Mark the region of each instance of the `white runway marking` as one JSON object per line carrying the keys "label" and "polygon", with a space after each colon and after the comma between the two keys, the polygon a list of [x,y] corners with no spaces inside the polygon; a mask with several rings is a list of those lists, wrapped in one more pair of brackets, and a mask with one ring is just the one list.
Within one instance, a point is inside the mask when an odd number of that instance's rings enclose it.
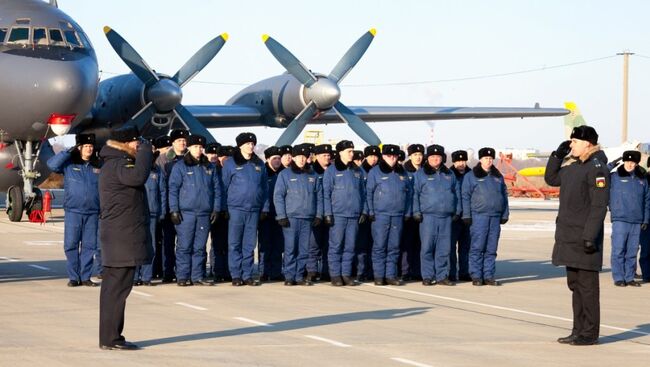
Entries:
{"label": "white runway marking", "polygon": [[146,297],[152,297],[153,295],[143,292],[134,290],[132,290],[131,293],[135,293],[134,294]]}
{"label": "white runway marking", "polygon": [[331,344],[332,345],[340,347],[349,347],[351,346],[337,341],[313,335],[304,335],[305,337],[316,340]]}
{"label": "white runway marking", "polygon": [[0,261],[1,260],[12,262],[16,262],[20,261],[20,260],[8,257],[0,257]]}
{"label": "white runway marking", "polygon": [[432,367],[431,365],[425,364],[410,360],[402,358],[396,357],[392,357],[391,360],[392,360],[406,364],[419,367]]}
{"label": "white runway marking", "polygon": [[412,311],[408,311],[399,313],[392,314],[393,317],[397,317],[404,316],[412,314],[418,314],[423,312],[419,310],[410,310]]}
{"label": "white runway marking", "polygon": [[[457,298],[442,296],[421,292],[397,288],[398,287],[382,287],[369,284],[364,284],[364,285],[388,290],[406,293],[435,298],[461,303],[468,304],[517,313],[546,318],[569,322],[573,323],[573,319],[562,317],[540,313],[527,311],[518,309],[471,301]],[[641,335],[650,335],[650,333],[631,329],[612,326],[604,324],[600,324],[601,328],[606,328],[614,330],[628,332]]]}
{"label": "white runway marking", "polygon": [[205,311],[209,309],[206,308],[202,308],[204,307],[197,306],[182,302],[176,302],[175,304],[189,308],[201,311]]}
{"label": "white runway marking", "polygon": [[252,324],[260,326],[268,327],[272,327],[273,325],[250,319],[242,317],[234,317],[234,319],[238,320]]}
{"label": "white runway marking", "polygon": [[498,281],[509,281],[513,280],[530,279],[539,277],[536,275],[525,275],[527,276],[523,276],[504,278],[499,278]]}
{"label": "white runway marking", "polygon": [[63,241],[55,241],[48,240],[44,241],[24,241],[24,244],[30,246],[57,246],[63,244]]}
{"label": "white runway marking", "polygon": [[50,270],[49,268],[42,266],[33,264],[29,264],[29,266],[37,269],[44,270]]}

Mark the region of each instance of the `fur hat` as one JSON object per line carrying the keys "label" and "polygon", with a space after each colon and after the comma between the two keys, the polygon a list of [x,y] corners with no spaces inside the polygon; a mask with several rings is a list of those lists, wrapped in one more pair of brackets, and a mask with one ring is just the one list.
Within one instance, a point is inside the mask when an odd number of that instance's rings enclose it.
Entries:
{"label": "fur hat", "polygon": [[311,151],[310,146],[307,144],[300,144],[293,147],[291,153],[293,157],[295,157],[299,155],[304,155],[302,156],[309,157],[311,153]]}
{"label": "fur hat", "polygon": [[588,141],[594,145],[598,144],[598,135],[596,131],[592,126],[583,125],[573,128],[572,132],[570,136],[571,139],[575,139]]}
{"label": "fur hat", "polygon": [[187,139],[190,135],[188,130],[184,129],[175,129],[171,131],[170,136],[170,142],[172,143],[177,139],[182,138]]}
{"label": "fur hat", "polygon": [[403,161],[406,159],[406,154],[403,150],[399,150],[398,157],[398,161],[402,162]]}
{"label": "fur hat", "polygon": [[495,156],[495,151],[493,148],[485,147],[483,148],[481,148],[478,153],[478,158],[480,159],[484,157],[489,156],[495,159],[496,155]]}
{"label": "fur hat", "polygon": [[268,159],[274,156],[280,156],[280,150],[278,147],[274,146],[271,146],[264,150],[264,153],[265,159]]}
{"label": "fur hat", "polygon": [[206,145],[205,149],[205,153],[208,154],[218,154],[218,151],[221,146],[221,144],[217,143],[210,143]]}
{"label": "fur hat", "polygon": [[314,147],[312,151],[315,155],[316,154],[332,153],[332,146],[329,144],[322,144]]}
{"label": "fur hat", "polygon": [[283,145],[278,148],[279,150],[279,155],[284,155],[288,154],[291,155],[292,151],[292,147],[289,145]]}
{"label": "fur hat", "polygon": [[199,145],[203,147],[205,147],[206,142],[206,138],[204,136],[196,134],[191,134],[193,135],[190,135],[187,142],[187,146]]}
{"label": "fur hat", "polygon": [[240,147],[245,144],[251,142],[255,145],[257,144],[257,139],[254,133],[246,132],[245,133],[241,133],[236,137],[236,141],[237,147]]}
{"label": "fur hat", "polygon": [[363,153],[365,157],[372,155],[379,157],[381,157],[381,151],[379,147],[374,145],[370,145],[365,148]]}
{"label": "fur hat", "polygon": [[362,151],[358,150],[354,150],[353,153],[353,160],[362,160],[364,159],[364,155]]}
{"label": "fur hat", "polygon": [[411,144],[413,145],[409,145],[407,149],[407,152],[409,156],[416,152],[423,153],[425,152],[425,149],[423,145],[421,144]]}
{"label": "fur hat", "polygon": [[127,127],[111,131],[111,135],[110,139],[120,142],[129,142],[138,140],[140,136],[137,127],[133,126],[129,126]]}
{"label": "fur hat", "polygon": [[452,160],[452,162],[461,161],[467,161],[468,159],[468,154],[466,151],[462,150],[458,150],[453,152],[452,152],[451,156]]}
{"label": "fur hat", "polygon": [[336,144],[336,151],[339,152],[340,152],[347,149],[354,149],[354,145],[352,141],[346,140],[342,140]]}
{"label": "fur hat", "polygon": [[95,134],[90,133],[92,134],[77,134],[75,137],[76,145],[80,145],[89,144],[94,145],[95,143]]}
{"label": "fur hat", "polygon": [[400,150],[399,146],[391,144],[386,144],[382,146],[382,155],[399,155],[400,151]]}
{"label": "fur hat", "polygon": [[438,155],[444,157],[446,156],[443,146],[435,144],[428,146],[426,150],[426,156],[428,157],[434,155]]}
{"label": "fur hat", "polygon": [[233,155],[235,148],[231,146],[220,146],[217,151],[217,155],[220,157],[227,156],[225,157],[230,157]]}
{"label": "fur hat", "polygon": [[156,149],[158,149],[167,147],[171,146],[171,138],[165,134],[154,139],[152,144],[153,144]]}
{"label": "fur hat", "polygon": [[641,153],[637,151],[629,150],[624,152],[622,156],[622,160],[623,162],[627,161],[631,161],[637,163],[638,165],[641,159]]}

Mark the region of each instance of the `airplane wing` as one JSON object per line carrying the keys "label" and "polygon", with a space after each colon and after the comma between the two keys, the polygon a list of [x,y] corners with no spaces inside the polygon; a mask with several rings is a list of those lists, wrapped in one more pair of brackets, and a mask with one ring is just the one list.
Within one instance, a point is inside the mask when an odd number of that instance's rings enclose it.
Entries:
{"label": "airplane wing", "polygon": [[255,126],[262,125],[262,112],[254,107],[239,105],[192,105],[185,108],[207,128],[232,127]]}

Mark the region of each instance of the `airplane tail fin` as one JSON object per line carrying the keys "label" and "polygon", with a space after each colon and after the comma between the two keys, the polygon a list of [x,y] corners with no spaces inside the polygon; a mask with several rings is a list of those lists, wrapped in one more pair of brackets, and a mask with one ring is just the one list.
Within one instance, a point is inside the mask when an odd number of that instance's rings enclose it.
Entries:
{"label": "airplane tail fin", "polygon": [[576,103],[568,100],[565,104],[565,108],[571,111],[569,115],[565,115],[564,122],[565,138],[568,140],[574,127],[585,125],[587,124],[583,117]]}

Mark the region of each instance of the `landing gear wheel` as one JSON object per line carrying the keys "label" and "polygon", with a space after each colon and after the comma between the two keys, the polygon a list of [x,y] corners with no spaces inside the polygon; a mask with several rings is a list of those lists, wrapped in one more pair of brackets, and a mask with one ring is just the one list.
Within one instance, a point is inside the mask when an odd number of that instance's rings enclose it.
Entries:
{"label": "landing gear wheel", "polygon": [[27,200],[26,204],[25,205],[25,211],[28,217],[29,217],[32,212],[33,211],[38,210],[42,210],[43,205],[42,198],[42,193],[40,189],[36,188],[35,187],[34,192],[35,196],[32,198]]}
{"label": "landing gear wheel", "polygon": [[18,222],[22,219],[24,201],[23,192],[22,188],[18,186],[11,186],[7,192],[6,208],[7,214],[11,222]]}

